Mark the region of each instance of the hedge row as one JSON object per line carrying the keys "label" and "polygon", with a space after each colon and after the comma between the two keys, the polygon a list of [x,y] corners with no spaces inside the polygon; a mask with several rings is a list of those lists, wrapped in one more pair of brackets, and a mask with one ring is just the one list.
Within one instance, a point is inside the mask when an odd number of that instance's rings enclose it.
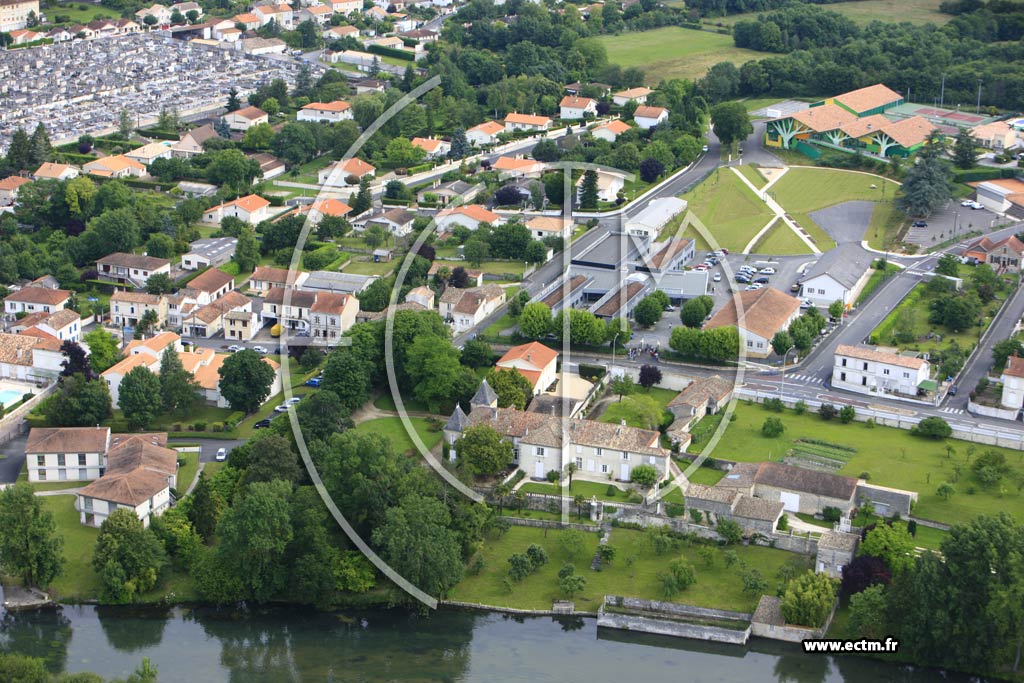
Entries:
{"label": "hedge row", "polygon": [[380,45],[372,45],[368,47],[368,52],[386,56],[388,56],[407,61],[414,61],[415,55],[409,51],[392,48]]}
{"label": "hedge row", "polygon": [[955,170],[954,175],[955,180],[960,183],[975,182],[998,179],[1007,179],[1016,177],[1018,170],[1014,168],[983,168],[981,169]]}

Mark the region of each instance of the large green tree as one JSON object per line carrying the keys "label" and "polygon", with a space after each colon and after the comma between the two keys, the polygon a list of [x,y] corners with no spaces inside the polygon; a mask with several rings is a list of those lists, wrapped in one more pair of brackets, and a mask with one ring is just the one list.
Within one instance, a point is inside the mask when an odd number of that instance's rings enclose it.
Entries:
{"label": "large green tree", "polygon": [[107,383],[100,379],[89,379],[82,375],[73,375],[61,379],[57,391],[44,405],[44,413],[48,425],[56,427],[93,426],[108,420],[112,414],[111,400]]}
{"label": "large green tree", "polygon": [[200,388],[193,375],[185,370],[179,355],[173,348],[167,347],[161,357],[159,376],[160,394],[163,410],[169,413],[177,412],[183,414],[191,410],[200,400]]}
{"label": "large green tree", "polygon": [[808,571],[789,582],[782,600],[782,613],[786,623],[816,628],[824,624],[834,605],[836,598],[836,582],[825,574],[821,574]]}
{"label": "large green tree", "polygon": [[101,581],[101,597],[107,603],[129,603],[135,601],[139,596],[155,587],[167,562],[167,557],[164,547],[151,530],[145,528],[133,509],[121,507],[112,512],[102,524],[96,543],[92,564]]}
{"label": "large green tree", "polygon": [[256,411],[268,397],[275,378],[275,370],[257,353],[249,348],[234,353],[225,360],[218,372],[220,377],[219,385],[221,393],[233,410],[240,410],[248,414]]}
{"label": "large green tree", "polygon": [[322,388],[335,394],[340,400],[342,405],[350,411],[354,411],[368,400],[371,386],[371,376],[373,369],[368,362],[353,352],[351,348],[342,346],[331,352],[324,366]]}
{"label": "large green tree", "polygon": [[42,500],[36,496],[32,486],[24,482],[11,485],[0,492],[0,528],[4,529],[0,537],[0,565],[6,574],[18,577],[25,586],[45,587],[62,573],[64,565],[63,548],[63,537],[58,533],[53,514],[43,508]]}
{"label": "large green tree", "polygon": [[533,387],[527,378],[514,368],[496,368],[491,368],[486,377],[488,383],[498,396],[498,407],[513,407],[521,410],[525,409],[526,404],[533,395]]}
{"label": "large green tree", "polygon": [[953,156],[954,165],[958,168],[966,170],[972,168],[976,165],[978,156],[974,139],[970,132],[967,128],[959,128],[959,129],[954,141]]}
{"label": "large green tree", "polygon": [[378,546],[383,557],[399,574],[428,594],[436,596],[443,595],[463,577],[463,564],[458,539],[454,531],[450,528],[452,521],[449,509],[439,500],[417,494],[412,494],[403,498],[398,506],[391,508],[386,514],[384,524],[374,530],[372,535],[374,544]]}
{"label": "large green tree", "polygon": [[223,496],[211,485],[210,479],[204,471],[200,471],[199,480],[188,499],[189,503],[187,507],[188,516],[196,531],[206,540],[212,539],[218,523],[227,506]]}
{"label": "large green tree", "polygon": [[511,464],[513,457],[513,448],[511,443],[507,441],[492,427],[485,424],[467,427],[454,445],[460,463],[472,474],[479,476],[495,475],[501,473]]}
{"label": "large green tree", "polygon": [[748,112],[742,102],[722,102],[711,109],[711,115],[714,133],[724,145],[730,146],[736,142],[741,142],[754,132]]}
{"label": "large green tree", "polygon": [[162,406],[161,387],[159,378],[145,366],[137,366],[128,372],[122,379],[119,389],[119,406],[128,421],[129,429],[136,431],[146,428],[161,411]]}
{"label": "large green tree", "polygon": [[944,152],[941,133],[935,132],[929,136],[926,144],[918,154],[917,162],[908,170],[902,185],[902,196],[897,198],[897,205],[907,216],[927,216],[944,204],[951,196],[953,191],[952,174],[949,162],[942,156]]}
{"label": "large green tree", "polygon": [[118,344],[112,333],[97,325],[94,329],[83,335],[83,340],[89,349],[89,360],[93,370],[97,373],[101,373],[116,363],[120,355]]}

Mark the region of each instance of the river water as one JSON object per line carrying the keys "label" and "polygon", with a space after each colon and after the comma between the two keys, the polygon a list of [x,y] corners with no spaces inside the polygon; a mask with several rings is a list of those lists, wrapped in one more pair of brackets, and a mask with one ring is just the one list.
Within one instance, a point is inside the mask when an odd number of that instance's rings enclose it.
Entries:
{"label": "river water", "polygon": [[657,683],[661,681],[783,683],[924,683],[938,680],[961,683],[976,679],[892,665],[861,658],[804,655],[798,646],[759,640],[741,647],[599,629],[592,618],[521,617],[446,609],[424,616],[399,610],[329,614],[299,608],[240,612],[181,607],[144,610],[87,606],[62,606],[35,612],[5,614],[0,622],[0,650],[44,657],[53,672],[93,671],[107,677],[126,676],[147,656],[160,669],[159,683],[191,683],[476,682]]}

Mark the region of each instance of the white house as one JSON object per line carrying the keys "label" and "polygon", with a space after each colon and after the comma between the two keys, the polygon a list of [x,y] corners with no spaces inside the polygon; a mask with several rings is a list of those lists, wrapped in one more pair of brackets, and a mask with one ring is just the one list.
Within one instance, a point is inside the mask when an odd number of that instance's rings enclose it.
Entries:
{"label": "white house", "polygon": [[1024,406],[1024,359],[1016,355],[1008,356],[1006,366],[999,379],[1003,385],[1001,403],[1004,408],[1019,410]]}
{"label": "white house", "polygon": [[655,91],[644,87],[636,87],[621,91],[613,94],[613,104],[617,106],[623,106],[630,102],[635,102],[640,105],[646,104],[648,96]]}
{"label": "white house", "polygon": [[10,176],[0,180],[0,206],[8,206],[13,205],[16,201],[19,189],[21,187],[32,182],[30,179],[18,176]]}
{"label": "white house", "polygon": [[475,146],[481,146],[490,145],[498,142],[498,134],[505,131],[505,126],[494,121],[488,121],[471,128],[466,131],[467,142]]}
{"label": "white house", "polygon": [[373,225],[378,225],[394,235],[400,237],[410,234],[417,215],[403,208],[399,207],[385,210],[381,209],[361,217],[354,222],[355,226],[363,230]]}
{"label": "white house", "polygon": [[[704,329],[712,329],[728,326],[737,327],[741,345],[749,357],[767,357],[772,351],[770,341],[777,332],[788,329],[790,323],[798,317],[800,309],[800,301],[772,287],[765,287],[758,290],[740,292],[722,306],[705,325]],[[744,313],[742,323],[738,323],[737,307],[741,307]]]}
{"label": "white house", "polygon": [[620,135],[630,130],[631,126],[620,119],[617,119],[601,124],[592,129],[591,133],[595,138],[614,143]]}
{"label": "white house", "polygon": [[222,119],[232,131],[244,131],[255,125],[269,122],[269,115],[265,112],[257,107],[253,106],[249,106],[224,114]]}
{"label": "white house", "polygon": [[76,312],[65,308],[53,313],[38,312],[27,315],[16,321],[9,328],[10,332],[19,333],[26,330],[30,332],[36,331],[55,338],[61,341],[67,341],[80,342],[82,329],[81,316]]}
{"label": "white house", "polygon": [[[356,157],[343,161],[334,163],[319,171],[318,180],[320,184],[330,187],[344,187],[357,185],[364,176],[375,176],[376,167]],[[349,181],[355,178],[355,182]]]}
{"label": "white house", "polygon": [[145,314],[151,310],[156,314],[156,327],[162,327],[167,320],[167,297],[144,292],[122,291],[116,291],[110,298],[110,310],[111,320],[120,327],[133,327],[137,325]]}
{"label": "white house", "polygon": [[61,352],[61,341],[40,329],[30,328],[18,334],[0,332],[0,378],[34,382],[54,380],[62,370],[63,356]]}
{"label": "white house", "polygon": [[491,169],[499,172],[504,177],[516,177],[539,178],[544,169],[544,163],[532,159],[520,157],[501,156],[491,164]]}
{"label": "white house", "polygon": [[184,270],[196,270],[213,266],[220,266],[232,259],[237,246],[237,238],[231,237],[220,237],[218,238],[206,238],[193,241],[189,246],[189,251],[181,256],[180,267]]}
{"label": "white house", "polygon": [[524,131],[545,131],[551,128],[552,122],[550,118],[543,116],[514,113],[509,113],[505,119],[505,132]]}
{"label": "white house", "polygon": [[500,369],[515,369],[531,383],[534,395],[544,393],[557,381],[557,366],[558,352],[551,349],[537,342],[530,343],[512,347],[497,361],[496,367]]}
{"label": "white house", "polygon": [[832,377],[832,387],[865,394],[897,394],[909,397],[916,397],[922,392],[932,390],[928,385],[930,378],[930,363],[923,359],[881,351],[871,347],[840,344],[835,350]]}
{"label": "white house", "polygon": [[413,146],[424,150],[428,159],[441,158],[446,157],[450,151],[451,147],[449,142],[442,139],[415,137],[410,141]]}
{"label": "white house", "polygon": [[576,120],[585,118],[586,115],[596,116],[597,112],[597,101],[590,98],[567,95],[560,102],[560,119]]}
{"label": "white house", "polygon": [[297,114],[297,120],[303,121],[324,122],[332,123],[352,119],[353,115],[351,107],[349,103],[341,100],[337,100],[330,102],[316,102],[305,105],[301,108]]}
{"label": "white house", "polygon": [[571,237],[574,221],[570,218],[564,218],[560,216],[537,216],[530,219],[525,225],[530,231],[533,238],[541,240],[547,237],[560,237],[567,240]]}
{"label": "white house", "polygon": [[[621,174],[603,170],[596,170],[598,199],[604,202],[614,202],[617,198],[619,192],[623,190],[625,182],[625,176]],[[583,180],[582,175],[576,183],[578,199],[582,196]]]}
{"label": "white house", "polygon": [[805,272],[798,282],[801,286],[803,298],[808,299],[815,306],[826,307],[837,301],[841,301],[846,309],[850,308],[870,277],[870,268],[873,257],[861,247],[859,243],[842,244],[820,256]]}
{"label": "white house", "polygon": [[114,155],[101,158],[85,164],[82,169],[88,174],[106,178],[124,178],[132,176],[139,177],[146,175],[146,167],[140,163],[123,155]]}
{"label": "white house", "polygon": [[475,231],[481,223],[486,222],[493,226],[501,224],[503,220],[499,214],[493,212],[478,204],[471,204],[442,210],[436,216],[436,223],[439,232],[449,229],[455,225],[460,225]]}
{"label": "white house", "polygon": [[330,21],[333,13],[332,9],[324,5],[312,5],[301,9],[298,13],[298,22],[311,21],[322,26],[326,26]]}
{"label": "white house", "polygon": [[208,224],[219,224],[224,217],[231,216],[250,224],[255,225],[270,218],[271,214],[269,201],[258,195],[253,194],[238,198],[229,202],[212,207],[204,212],[201,222]]}
{"label": "white house", "polygon": [[115,252],[97,260],[98,279],[103,281],[121,285],[128,285],[140,288],[145,287],[150,277],[160,274],[169,276],[171,271],[170,260],[141,254],[135,254],[120,252]]}
{"label": "white house", "polygon": [[30,428],[25,448],[28,482],[57,481],[87,481],[100,477],[111,436],[109,427]]}
{"label": "white house", "polygon": [[363,7],[363,4],[361,0],[326,0],[327,4],[331,8],[334,13],[346,15],[361,12]]}
{"label": "white house", "polygon": [[448,322],[456,333],[466,332],[480,323],[503,304],[506,298],[504,289],[496,285],[484,285],[484,286],[461,289],[454,287],[448,287],[439,299],[439,312],[442,318]]}
{"label": "white house", "polygon": [[178,142],[172,145],[172,154],[177,157],[188,158],[200,154],[204,152],[203,144],[206,140],[219,137],[213,126],[207,124],[188,131],[181,136]]}
{"label": "white house", "polygon": [[4,312],[10,316],[20,313],[29,314],[39,312],[50,314],[64,309],[70,298],[71,292],[67,290],[54,289],[47,287],[30,285],[10,294],[4,298]]}
{"label": "white house", "polygon": [[309,272],[299,271],[294,271],[266,266],[257,266],[250,278],[248,284],[251,291],[258,294],[265,293],[276,287],[289,288],[300,288],[309,276]]}
{"label": "white house", "polygon": [[661,107],[656,107],[643,105],[636,108],[633,118],[638,127],[644,130],[652,128],[667,120],[670,112],[665,108]]}
{"label": "white house", "polygon": [[170,142],[152,142],[133,150],[125,154],[127,158],[142,164],[148,167],[151,163],[157,159],[169,159],[173,154],[173,148]]}
{"label": "white house", "polygon": [[44,162],[31,176],[36,180],[47,179],[63,181],[77,177],[79,174],[79,170],[73,166],[63,164],[48,162]]}
{"label": "white house", "polygon": [[272,4],[253,7],[253,14],[260,18],[261,26],[265,25],[273,20],[283,28],[293,28],[294,18],[294,13],[292,7],[286,4]]}

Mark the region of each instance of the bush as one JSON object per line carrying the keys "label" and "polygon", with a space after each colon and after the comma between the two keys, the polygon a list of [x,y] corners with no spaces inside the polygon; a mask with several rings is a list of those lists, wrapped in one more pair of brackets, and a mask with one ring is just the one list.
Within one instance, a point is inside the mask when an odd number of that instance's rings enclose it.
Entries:
{"label": "bush", "polygon": [[557,470],[551,470],[546,473],[546,477],[547,481],[553,483],[557,482],[560,478],[560,472]]}
{"label": "bush", "polygon": [[784,424],[780,418],[772,416],[765,419],[761,431],[762,435],[769,438],[775,438],[781,436],[785,430]]}
{"label": "bush", "polygon": [[783,514],[779,519],[777,526],[777,530],[781,531],[785,531],[789,529],[788,515]]}
{"label": "bush", "polygon": [[807,409],[807,404],[802,400],[798,400],[794,406],[794,410],[797,415],[802,415],[806,413]]}
{"label": "bush", "polygon": [[856,412],[853,406],[847,405],[840,409],[839,414],[840,421],[844,424],[848,424],[854,420],[856,415]]}
{"label": "bush", "polygon": [[606,497],[614,497],[618,494],[618,489],[613,485],[609,484],[606,490]]}
{"label": "bush", "polygon": [[716,530],[723,539],[727,545],[731,545],[741,542],[743,537],[742,529],[738,523],[730,519],[722,519],[717,523]]}
{"label": "bush", "polygon": [[764,400],[763,404],[764,408],[771,411],[780,413],[784,411],[784,406],[783,401],[779,398],[769,398]]}
{"label": "bush", "polygon": [[819,408],[818,412],[822,419],[828,421],[834,418],[838,413],[838,412],[834,405],[828,403],[824,403]]}
{"label": "bush", "polygon": [[952,427],[943,419],[935,416],[925,418],[916,426],[911,431],[912,434],[937,440],[947,438],[952,435]]}
{"label": "bush", "polygon": [[838,522],[842,516],[842,512],[838,507],[830,506],[825,506],[822,511],[822,516],[824,520],[833,523]]}
{"label": "bush", "polygon": [[658,473],[654,466],[650,465],[638,465],[632,469],[630,476],[632,482],[644,487],[649,488],[654,485],[658,477]]}
{"label": "bush", "polygon": [[205,431],[207,426],[206,422],[201,421],[193,423],[192,427],[194,431]]}
{"label": "bush", "polygon": [[594,382],[600,379],[605,375],[606,371],[604,366],[585,364],[579,364],[578,369],[578,373],[580,377],[589,381]]}

